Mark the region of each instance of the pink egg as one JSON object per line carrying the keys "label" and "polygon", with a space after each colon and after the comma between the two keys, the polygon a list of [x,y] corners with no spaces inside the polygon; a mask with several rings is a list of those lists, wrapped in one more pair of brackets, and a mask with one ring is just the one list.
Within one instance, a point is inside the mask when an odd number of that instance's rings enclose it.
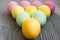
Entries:
{"label": "pink egg", "polygon": [[12,1],[8,3],[7,7],[9,12],[11,13],[12,9],[14,6],[18,6],[18,3],[14,2],[16,1]]}
{"label": "pink egg", "polygon": [[31,5],[28,1],[21,1],[20,3],[20,7],[21,6],[25,9],[27,7]]}
{"label": "pink egg", "polygon": [[52,13],[53,11],[54,13],[55,7],[55,6],[54,2],[50,1],[48,1],[44,4],[50,7]]}
{"label": "pink egg", "polygon": [[38,8],[38,7],[42,5],[42,3],[41,2],[37,0],[38,1],[35,1],[31,4],[34,6]]}

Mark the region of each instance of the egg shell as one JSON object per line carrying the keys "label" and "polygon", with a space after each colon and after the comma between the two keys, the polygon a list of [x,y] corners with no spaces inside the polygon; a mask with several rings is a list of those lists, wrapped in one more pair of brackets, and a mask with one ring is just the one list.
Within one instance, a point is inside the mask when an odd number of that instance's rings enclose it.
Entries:
{"label": "egg shell", "polygon": [[27,19],[22,25],[22,32],[25,37],[29,39],[34,39],[39,36],[40,32],[41,32],[41,28],[40,24],[38,20],[33,18],[29,18],[31,19]]}
{"label": "egg shell", "polygon": [[24,8],[20,6],[16,6],[12,8],[12,16],[15,20],[16,16],[21,12],[24,11]]}
{"label": "egg shell", "polygon": [[16,20],[16,24],[17,22],[18,26],[22,27],[22,23],[29,18],[30,18],[30,15],[26,12],[21,12],[17,15]]}
{"label": "egg shell", "polygon": [[53,11],[54,13],[55,7],[55,3],[51,1],[48,1],[44,4],[50,7],[52,13]]}
{"label": "egg shell", "polygon": [[29,6],[24,10],[29,13],[30,16],[32,16],[32,15],[36,10],[37,12],[37,8],[34,6]]}
{"label": "egg shell", "polygon": [[12,1],[8,3],[7,8],[10,13],[11,13],[12,9],[14,6],[18,6],[18,3],[14,2],[16,1]]}
{"label": "egg shell", "polygon": [[32,4],[33,6],[37,7],[37,8],[41,6],[43,4],[39,1],[33,1]]}
{"label": "egg shell", "polygon": [[21,6],[25,9],[27,7],[31,5],[29,1],[21,1],[20,3],[20,7]]}
{"label": "egg shell", "polygon": [[41,11],[37,11],[33,13],[35,14],[32,15],[32,18],[36,18],[40,23],[42,27],[43,26],[46,24],[47,19],[45,13]]}
{"label": "egg shell", "polygon": [[37,9],[44,12],[47,18],[50,17],[51,13],[51,12],[50,8],[46,5],[42,5]]}

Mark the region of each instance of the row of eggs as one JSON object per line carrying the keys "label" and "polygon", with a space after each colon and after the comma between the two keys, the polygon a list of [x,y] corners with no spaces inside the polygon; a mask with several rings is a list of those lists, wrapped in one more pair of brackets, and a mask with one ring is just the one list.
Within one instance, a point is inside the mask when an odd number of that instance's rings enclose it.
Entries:
{"label": "row of eggs", "polygon": [[48,1],[44,4],[43,4],[39,1],[34,1],[32,4],[32,5],[27,1],[22,1],[21,0],[20,5],[17,5],[19,4],[14,1],[12,1],[8,3],[8,10],[11,14],[14,19],[16,19],[17,24],[21,27],[22,27],[22,31],[25,37],[29,39],[33,39],[37,37],[41,31],[41,26],[43,26],[46,22],[48,17],[50,17],[51,13],[53,13],[55,9],[55,5],[52,1]]}

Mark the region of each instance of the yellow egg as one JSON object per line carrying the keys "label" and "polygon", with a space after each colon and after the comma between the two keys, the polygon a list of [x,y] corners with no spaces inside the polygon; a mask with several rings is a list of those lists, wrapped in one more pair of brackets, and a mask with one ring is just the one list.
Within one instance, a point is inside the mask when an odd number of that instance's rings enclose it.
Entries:
{"label": "yellow egg", "polygon": [[46,5],[41,5],[38,9],[38,10],[43,11],[46,15],[46,17],[49,17],[51,15],[51,11],[49,7]]}
{"label": "yellow egg", "polygon": [[32,15],[32,14],[38,9],[34,6],[29,6],[24,10],[30,14],[31,17]]}
{"label": "yellow egg", "polygon": [[23,11],[25,10],[20,6],[16,6],[12,8],[12,17],[15,19],[18,14]]}
{"label": "yellow egg", "polygon": [[39,21],[33,18],[30,18],[25,21],[24,22],[22,25],[22,31],[25,37],[29,39],[33,39],[37,37],[38,36],[39,36],[40,31],[41,33],[41,27],[39,22],[37,22]]}

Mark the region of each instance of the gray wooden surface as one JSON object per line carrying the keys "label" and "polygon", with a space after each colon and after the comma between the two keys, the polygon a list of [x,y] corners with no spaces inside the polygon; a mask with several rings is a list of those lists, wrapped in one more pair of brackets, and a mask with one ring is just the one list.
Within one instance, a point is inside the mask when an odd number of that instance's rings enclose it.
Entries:
{"label": "gray wooden surface", "polygon": [[[0,40],[29,40],[27,39],[23,36],[23,35],[21,30],[18,26],[15,21],[8,12],[7,9],[7,4],[12,0],[0,0]],[[59,9],[60,5],[59,7],[60,3],[59,4],[60,1],[58,0],[51,0],[54,1],[56,4],[56,9],[54,13],[49,17],[46,24],[42,29],[41,34],[39,35],[40,36],[35,39],[33,40],[60,40],[60,7]],[[19,3],[21,1],[19,0],[13,0]],[[43,2],[48,1],[46,0],[40,0]],[[28,1],[33,2],[31,0]]]}

